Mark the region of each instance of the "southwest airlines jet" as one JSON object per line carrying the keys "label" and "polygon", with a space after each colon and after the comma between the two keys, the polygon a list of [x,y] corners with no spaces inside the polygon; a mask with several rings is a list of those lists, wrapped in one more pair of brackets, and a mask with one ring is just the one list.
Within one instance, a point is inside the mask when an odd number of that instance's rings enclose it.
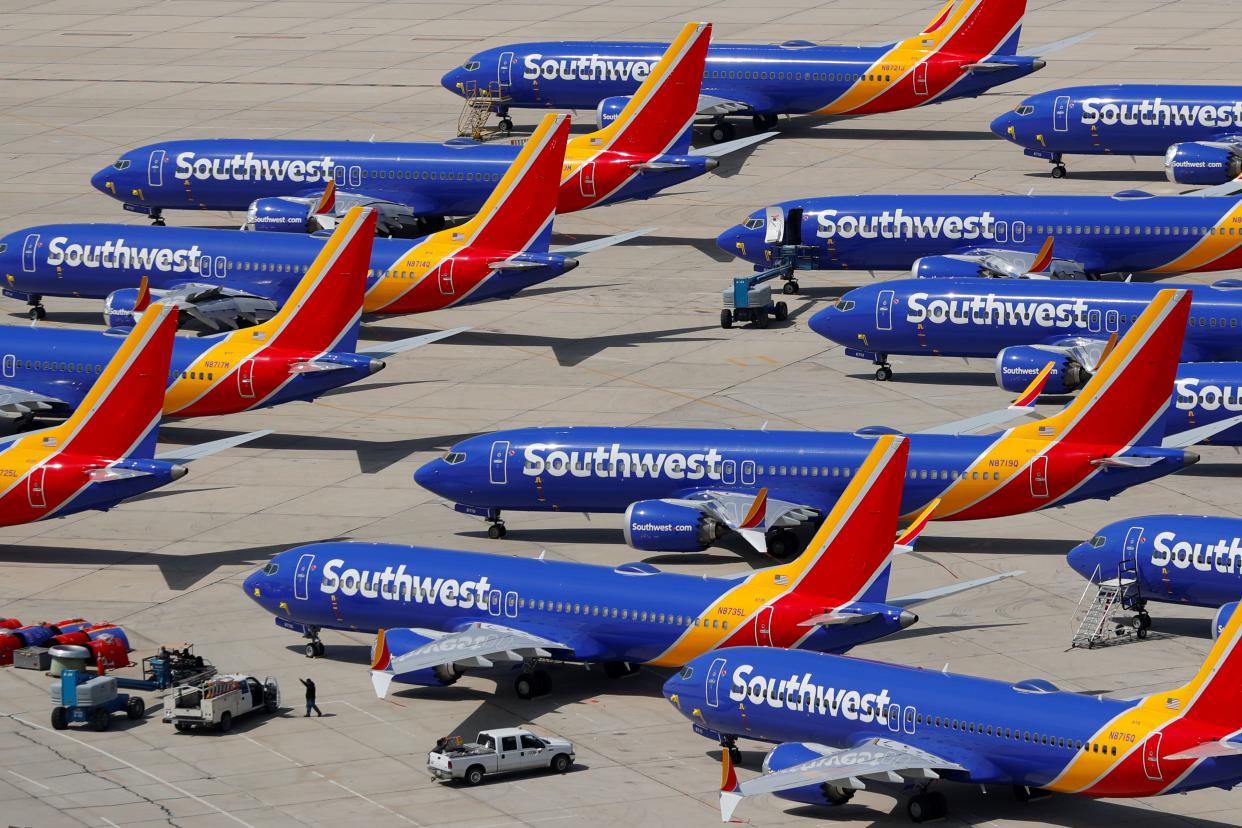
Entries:
{"label": "southwest airlines jet", "polygon": [[[92,186],[121,202],[129,210],[150,215],[160,225],[164,210],[211,210],[246,211],[250,229],[304,232],[332,221],[321,213],[330,184],[336,213],[360,204],[377,208],[382,233],[441,229],[444,217],[476,214],[518,156],[519,146],[483,145],[468,140],[443,143],[417,143],[239,139],[162,141],[127,152],[92,178]],[[767,137],[753,137],[705,150],[690,149],[690,137],[711,29],[710,24],[688,24],[615,119],[598,131],[576,137],[568,142],[556,209],[560,214],[631,199],[644,199],[717,168],[718,157]]]}
{"label": "southwest airlines jet", "polygon": [[[1043,59],[1016,54],[1026,0],[950,0],[921,32],[903,40],[879,46],[823,46],[801,39],[778,44],[714,44],[708,53],[697,114],[717,118],[711,137],[722,142],[734,133],[725,118],[731,115],[752,116],[758,129],[771,129],[780,114],[845,117],[901,110],[936,102],[976,96],[1041,69]],[[470,100],[491,102],[507,127],[510,108],[599,109],[602,118],[624,104],[650,73],[666,46],[658,43],[601,41],[514,43],[477,53],[442,77],[443,87]]]}
{"label": "southwest airlines jet", "polygon": [[[188,314],[212,329],[233,328],[272,316],[286,301],[325,245],[320,236],[240,233],[232,230],[154,228],[100,224],[68,224],[27,228],[0,238],[0,266],[6,295],[27,301],[32,319],[44,318],[44,296],[105,297],[105,320],[111,325],[124,325],[139,298],[136,286],[145,277],[162,300],[175,302]],[[578,257],[642,234],[645,230],[607,237],[552,251],[549,246],[569,125],[568,116],[547,115],[474,216],[462,224],[415,240],[376,239],[365,276],[364,312],[379,314],[417,313],[506,297],[575,269]]]}
{"label": "southwest airlines jet", "polygon": [[618,568],[386,544],[322,543],[287,550],[244,581],[246,594],[275,616],[279,625],[308,635],[307,656],[323,654],[320,629],[380,631],[374,651],[373,681],[382,698],[392,682],[429,686],[452,685],[468,667],[490,667],[496,662],[520,662],[525,667],[514,682],[518,697],[527,698],[550,691],[550,678],[539,666],[549,660],[605,664],[605,673],[616,678],[642,665],[679,666],[699,654],[725,647],[756,643],[838,652],[902,629],[918,620],[909,606],[1019,573],[1010,573],[890,600],[886,594],[893,553],[909,545],[926,520],[895,540],[898,498],[906,465],[907,441],[891,436],[874,440],[866,460],[803,556],[792,562],[734,577],[706,577],[664,573],[645,563],[626,564]]}
{"label": "southwest airlines jet", "polygon": [[1242,267],[1242,199],[1221,197],[1153,196],[1135,190],[1111,196],[971,195],[866,195],[798,199],[755,211],[746,221],[723,232],[716,242],[721,249],[765,269],[780,265],[794,250],[798,269],[907,271],[915,277],[1094,278],[1111,274],[1168,274],[1226,270]]}
{"label": "southwest airlines jet", "polygon": [[95,379],[75,410],[64,423],[0,442],[0,526],[17,525],[87,510],[104,510],[181,478],[187,471],[184,464],[260,437],[268,432],[256,432],[157,455],[155,450],[176,326],[176,308],[154,305],[148,309],[103,367],[94,371]]}
{"label": "southwest airlines jet", "polygon": [[1125,700],[1061,690],[1047,680],[1035,679],[1012,683],[834,655],[756,647],[740,648],[697,656],[664,685],[664,694],[699,733],[729,745],[739,736],[778,744],[764,760],[763,775],[738,784],[728,749],[724,753],[724,782],[719,803],[725,822],[744,798],[766,793],[796,802],[826,806],[841,805],[877,779],[914,787],[905,809],[915,823],[946,816],[949,807],[943,793],[932,788],[938,779],[991,786],[1012,785],[1022,795],[1051,792],[1097,797],[1145,797],[1215,787],[1230,789],[1242,780],[1242,714],[1236,700],[1242,680],[1242,613],[1236,613],[1219,635],[1200,670],[1187,684]]}
{"label": "southwest airlines jet", "polygon": [[[503,536],[502,510],[624,513],[624,532],[630,545],[645,551],[698,551],[733,530],[759,549],[780,556],[796,546],[790,528],[829,513],[872,447],[876,434],[893,430],[873,428],[854,433],[692,429],[579,427],[515,429],[467,439],[415,472],[416,482],[456,504],[458,510],[492,521],[491,537]],[[960,520],[1012,515],[1093,498],[1111,498],[1131,486],[1176,472],[1199,458],[1164,438],[1162,417],[1168,408],[1191,299],[1186,291],[1162,291],[1104,359],[1082,393],[1056,415],[987,435],[967,434],[971,420],[910,435],[910,459],[900,512],[910,516],[933,505],[931,519]],[[762,489],[767,499],[761,515],[750,515],[751,504]],[[1035,382],[1017,405],[1027,405],[1041,387]]]}
{"label": "southwest airlines jet", "polygon": [[[163,411],[164,416],[185,417],[235,413],[297,400],[312,400],[326,392],[371,375],[385,367],[381,359],[461,332],[461,328],[358,350],[358,330],[375,223],[375,211],[354,207],[340,224],[281,308],[271,319],[252,328],[203,337],[182,336],[174,338]],[[39,414],[63,415],[83,405],[102,369],[125,345],[114,333],[39,327],[0,326],[0,414],[16,425]]]}
{"label": "southwest airlines jet", "polygon": [[1061,88],[1028,97],[1013,110],[993,120],[992,132],[1024,148],[1026,155],[1051,161],[1053,178],[1066,177],[1064,155],[1163,156],[1169,180],[1185,184],[1222,184],[1242,175],[1242,87],[1147,84],[1116,84]]}
{"label": "southwest airlines jet", "polygon": [[1099,530],[1090,540],[1075,547],[1068,553],[1068,562],[1077,573],[1094,583],[1107,583],[1118,587],[1123,608],[1136,611],[1140,631],[1151,627],[1147,603],[1154,602],[1219,609],[1215,632],[1232,615],[1242,594],[1242,518],[1156,514],[1116,521]]}

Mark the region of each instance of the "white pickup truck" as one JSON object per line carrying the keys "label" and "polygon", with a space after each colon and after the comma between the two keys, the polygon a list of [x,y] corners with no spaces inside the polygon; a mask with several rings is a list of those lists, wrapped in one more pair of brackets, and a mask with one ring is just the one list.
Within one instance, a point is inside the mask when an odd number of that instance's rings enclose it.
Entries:
{"label": "white pickup truck", "polygon": [[539,737],[525,730],[514,728],[481,731],[473,743],[465,743],[461,737],[451,737],[443,740],[428,756],[428,771],[437,780],[461,780],[472,786],[480,784],[486,775],[537,769],[547,769],[560,773],[565,773],[575,760],[573,745],[565,739]]}
{"label": "white pickup truck", "polygon": [[269,677],[262,684],[254,676],[236,675],[218,675],[198,685],[184,685],[176,687],[165,699],[163,721],[173,723],[178,731],[185,731],[198,727],[214,727],[224,733],[230,729],[234,719],[257,710],[265,710],[269,713],[276,713],[280,703],[279,687],[275,679]]}

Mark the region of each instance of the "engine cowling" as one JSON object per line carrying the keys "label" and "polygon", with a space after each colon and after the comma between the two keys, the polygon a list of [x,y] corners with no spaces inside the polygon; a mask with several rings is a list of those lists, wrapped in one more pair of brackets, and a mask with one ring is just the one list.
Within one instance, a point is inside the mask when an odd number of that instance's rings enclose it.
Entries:
{"label": "engine cowling", "polygon": [[1217,611],[1213,621],[1212,630],[1212,640],[1217,639],[1231,619],[1238,607],[1239,603],[1238,601],[1224,603]]}
{"label": "engine cowling", "polygon": [[644,551],[695,552],[704,550],[724,533],[726,527],[696,508],[672,503],[661,500],[637,501],[628,507],[624,516],[624,535],[627,544],[636,549]]}
{"label": "engine cowling", "polygon": [[[410,685],[440,687],[452,685],[465,673],[453,664],[449,663],[433,667],[395,674],[392,681]],[[384,632],[383,640],[389,656],[395,658],[427,644],[435,640],[408,629],[396,628]],[[388,660],[377,661],[374,643],[372,649],[372,664],[378,668],[386,668]]]}
{"label": "engine cowling", "polygon": [[[823,806],[844,805],[854,796],[854,789],[822,783],[812,784],[773,793],[779,798],[802,803]],[[768,753],[763,762],[763,771],[768,772],[782,770],[815,759],[823,758],[823,753],[801,743],[783,743]]]}
{"label": "engine cowling", "polygon": [[602,99],[597,106],[597,123],[600,129],[613,123],[630,100],[630,96],[616,96]]}
{"label": "engine cowling", "polygon": [[311,204],[278,197],[268,197],[255,200],[248,210],[244,229],[253,231],[299,233],[305,233],[318,229],[311,221]]}
{"label": "engine cowling", "polygon": [[132,328],[135,324],[134,312],[140,298],[141,290],[134,288],[125,288],[113,291],[105,298],[103,317],[106,325],[112,328]]}
{"label": "engine cowling", "polygon": [[1237,178],[1242,171],[1242,158],[1227,146],[1209,143],[1189,142],[1172,145],[1166,153],[1165,160],[1166,174],[1169,180],[1180,184],[1205,185],[1220,184]]}
{"label": "engine cowling", "polygon": [[1048,394],[1061,394],[1073,392],[1086,385],[1091,375],[1082,364],[1067,355],[1029,346],[1011,346],[999,352],[996,359],[995,373],[998,385],[1006,390],[1017,393],[1025,390],[1035,376],[1051,361],[1054,366],[1043,391]]}
{"label": "engine cowling", "polygon": [[917,259],[911,267],[911,275],[917,278],[975,278],[988,275],[977,261],[972,261],[950,256],[928,256]]}

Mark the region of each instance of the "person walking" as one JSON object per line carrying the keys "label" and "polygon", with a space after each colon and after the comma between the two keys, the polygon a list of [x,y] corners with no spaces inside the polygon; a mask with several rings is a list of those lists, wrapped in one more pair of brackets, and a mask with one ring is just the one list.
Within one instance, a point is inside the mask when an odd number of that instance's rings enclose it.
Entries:
{"label": "person walking", "polygon": [[312,679],[307,678],[299,679],[306,689],[305,693],[306,709],[305,717],[309,717],[312,709],[316,712],[318,716],[322,717],[322,713],[316,703],[316,686]]}

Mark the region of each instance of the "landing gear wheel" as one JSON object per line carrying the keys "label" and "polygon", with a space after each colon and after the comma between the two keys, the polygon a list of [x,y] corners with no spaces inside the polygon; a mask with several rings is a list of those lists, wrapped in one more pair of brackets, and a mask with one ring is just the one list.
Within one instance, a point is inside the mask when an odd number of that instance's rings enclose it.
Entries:
{"label": "landing gear wheel", "polygon": [[46,318],[46,309],[41,305],[32,306],[28,312],[29,318],[33,321],[39,321]]}
{"label": "landing gear wheel", "polygon": [[713,123],[710,129],[710,138],[713,143],[721,143],[733,138],[735,134],[735,129],[732,124],[724,121],[718,121]]}
{"label": "landing gear wheel", "polygon": [[99,731],[105,731],[109,728],[111,721],[111,716],[109,712],[102,708],[95,708],[90,716],[90,723],[94,730]]}
{"label": "landing gear wheel", "polygon": [[131,697],[128,701],[126,707],[126,715],[131,720],[138,720],[144,718],[146,706],[144,702],[139,697]]}
{"label": "landing gear wheel", "polygon": [[506,133],[510,133],[513,131],[514,125],[511,119],[507,117],[500,118],[498,125],[500,130]]}
{"label": "landing gear wheel", "polygon": [[784,283],[782,291],[785,295],[797,295],[800,291],[800,286],[797,280],[791,279]]}
{"label": "landing gear wheel", "polygon": [[550,685],[550,678],[546,672],[542,671],[523,672],[515,679],[514,684],[515,693],[520,699],[527,700],[546,694]]}
{"label": "landing gear wheel", "polygon": [[315,657],[323,657],[326,651],[326,647],[322,641],[315,640],[314,645],[314,653]]}
{"label": "landing gear wheel", "polygon": [[774,114],[765,114],[761,115],[756,115],[751,118],[756,132],[769,130],[776,126],[778,120],[778,116]]}
{"label": "landing gear wheel", "polygon": [[1055,179],[1062,179],[1067,177],[1067,168],[1062,164],[1057,164],[1052,168],[1051,177]]}
{"label": "landing gear wheel", "polygon": [[731,763],[735,766],[740,765],[742,757],[740,749],[735,745],[730,745],[725,748],[728,751]]}
{"label": "landing gear wheel", "polygon": [[488,528],[487,533],[489,538],[495,540],[505,538],[507,531],[503,523],[493,523]]}
{"label": "landing gear wheel", "polygon": [[888,366],[880,366],[875,373],[875,380],[882,382],[886,382],[891,380],[893,376],[893,370]]}
{"label": "landing gear wheel", "polygon": [[774,317],[778,321],[785,321],[788,317],[788,305],[783,301],[775,303]]}
{"label": "landing gear wheel", "polygon": [[65,707],[58,706],[53,709],[51,713],[51,724],[54,730],[65,730],[68,726],[68,719]]}
{"label": "landing gear wheel", "polygon": [[947,813],[947,801],[943,794],[936,792],[930,792],[916,795],[910,798],[907,804],[907,813],[912,822],[919,823],[944,817]]}
{"label": "landing gear wheel", "polygon": [[731,329],[734,320],[732,312],[727,309],[721,309],[720,324],[723,329]]}
{"label": "landing gear wheel", "polygon": [[768,530],[766,537],[768,554],[777,560],[785,560],[795,555],[798,549],[798,541],[796,533],[792,529],[784,528]]}
{"label": "landing gear wheel", "polygon": [[1139,639],[1147,639],[1151,624],[1151,617],[1144,612],[1137,615],[1133,620],[1133,624],[1136,635]]}

